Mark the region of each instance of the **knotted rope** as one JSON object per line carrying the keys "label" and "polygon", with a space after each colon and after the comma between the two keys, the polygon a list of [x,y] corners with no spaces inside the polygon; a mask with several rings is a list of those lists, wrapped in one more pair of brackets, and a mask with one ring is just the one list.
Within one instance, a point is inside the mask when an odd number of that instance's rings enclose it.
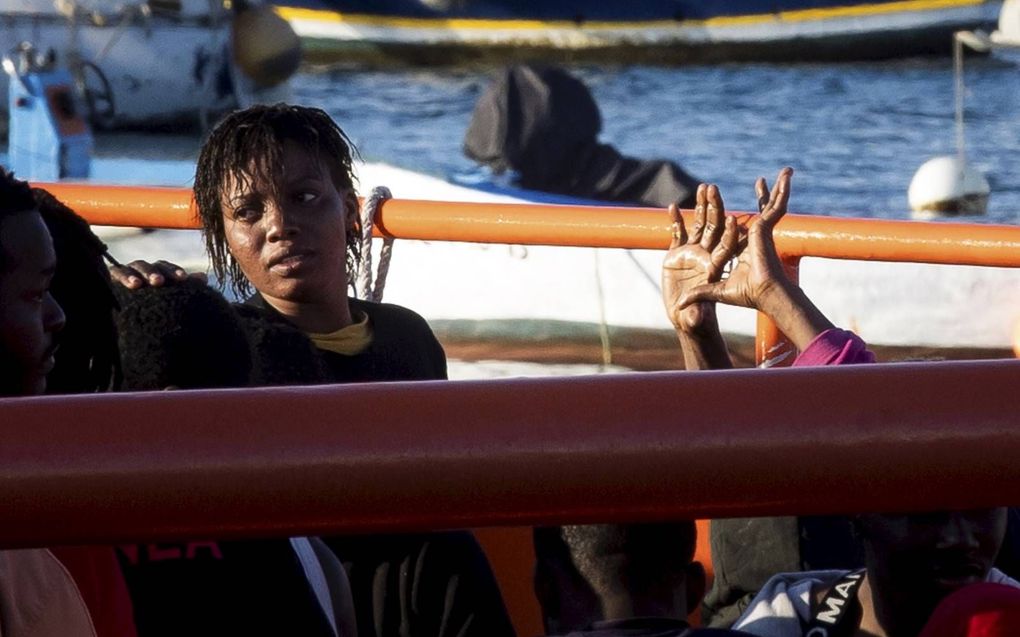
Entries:
{"label": "knotted rope", "polygon": [[383,202],[392,198],[390,190],[382,185],[374,188],[362,207],[361,212],[361,225],[362,229],[361,244],[361,260],[356,279],[356,293],[358,298],[381,303],[388,273],[394,240],[391,236],[384,238],[374,283],[372,267],[372,245],[374,220],[378,209]]}

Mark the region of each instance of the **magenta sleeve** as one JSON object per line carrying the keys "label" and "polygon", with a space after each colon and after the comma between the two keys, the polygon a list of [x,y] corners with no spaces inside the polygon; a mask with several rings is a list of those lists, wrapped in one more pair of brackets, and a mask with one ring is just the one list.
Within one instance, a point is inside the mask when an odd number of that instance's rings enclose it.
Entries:
{"label": "magenta sleeve", "polygon": [[875,363],[876,359],[873,353],[867,348],[866,343],[851,331],[835,328],[820,333],[797,358],[792,366],[818,366]]}

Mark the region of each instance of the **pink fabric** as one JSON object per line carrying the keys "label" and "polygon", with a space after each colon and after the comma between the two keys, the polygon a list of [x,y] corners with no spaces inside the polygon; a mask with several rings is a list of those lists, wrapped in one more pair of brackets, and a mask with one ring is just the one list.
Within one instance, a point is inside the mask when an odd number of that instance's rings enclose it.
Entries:
{"label": "pink fabric", "polygon": [[1020,589],[1001,584],[989,583],[980,583],[964,587],[945,598],[935,610],[919,637],[1020,637]]}
{"label": "pink fabric", "polygon": [[867,349],[865,342],[852,332],[847,330],[833,328],[819,334],[797,358],[792,366],[820,366],[875,363],[876,359],[873,353]]}

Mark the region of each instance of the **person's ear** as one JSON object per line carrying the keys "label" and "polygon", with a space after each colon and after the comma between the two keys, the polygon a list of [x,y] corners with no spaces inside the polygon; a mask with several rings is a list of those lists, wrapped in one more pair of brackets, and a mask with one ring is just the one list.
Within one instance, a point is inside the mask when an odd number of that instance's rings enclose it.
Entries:
{"label": "person's ear", "polygon": [[692,561],[685,569],[685,586],[687,610],[688,614],[692,613],[699,607],[706,592],[707,582],[706,572],[704,566],[698,561]]}

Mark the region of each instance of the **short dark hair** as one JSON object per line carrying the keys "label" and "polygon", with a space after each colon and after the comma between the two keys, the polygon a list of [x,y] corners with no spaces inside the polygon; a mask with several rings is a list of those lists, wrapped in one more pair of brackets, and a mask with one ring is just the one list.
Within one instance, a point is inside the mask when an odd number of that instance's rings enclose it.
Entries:
{"label": "short dark hair", "polygon": [[[292,141],[315,153],[327,164],[335,186],[340,190],[353,189],[356,179],[353,172],[353,160],[357,155],[356,148],[341,128],[321,109],[284,104],[258,105],[229,114],[214,129],[202,147],[197,164],[194,186],[194,197],[208,253],[217,279],[241,298],[251,293],[251,285],[230,253],[226,243],[221,202],[225,188],[230,181],[241,183],[263,182],[275,189],[285,141]],[[360,223],[347,228],[347,268],[352,271],[360,258]]]}
{"label": "short dark hair", "polygon": [[639,594],[661,585],[673,585],[683,580],[694,557],[696,545],[696,527],[692,521],[663,523],[573,525],[561,527],[559,534],[574,565],[600,596],[618,593]]}
{"label": "short dark hair", "polygon": [[160,390],[172,386],[184,389],[240,387],[249,385],[252,362],[250,347],[239,318],[221,294],[199,281],[189,280],[172,285],[117,291],[122,307],[118,317],[119,339],[124,377],[124,389],[137,391]]}
{"label": "short dark hair", "polygon": [[33,187],[32,196],[53,240],[58,264],[49,290],[66,315],[66,324],[60,335],[60,347],[55,355],[56,365],[48,376],[47,392],[52,394],[101,392],[118,389],[120,379],[120,363],[115,315],[119,306],[114,295],[110,275],[104,261],[107,247],[93,232],[85,220],[45,190]]}
{"label": "short dark hair", "polygon": [[[12,173],[0,166],[0,225],[11,215],[35,210],[36,206],[29,184],[14,177]],[[2,244],[0,244],[0,272],[6,271],[7,266]]]}

